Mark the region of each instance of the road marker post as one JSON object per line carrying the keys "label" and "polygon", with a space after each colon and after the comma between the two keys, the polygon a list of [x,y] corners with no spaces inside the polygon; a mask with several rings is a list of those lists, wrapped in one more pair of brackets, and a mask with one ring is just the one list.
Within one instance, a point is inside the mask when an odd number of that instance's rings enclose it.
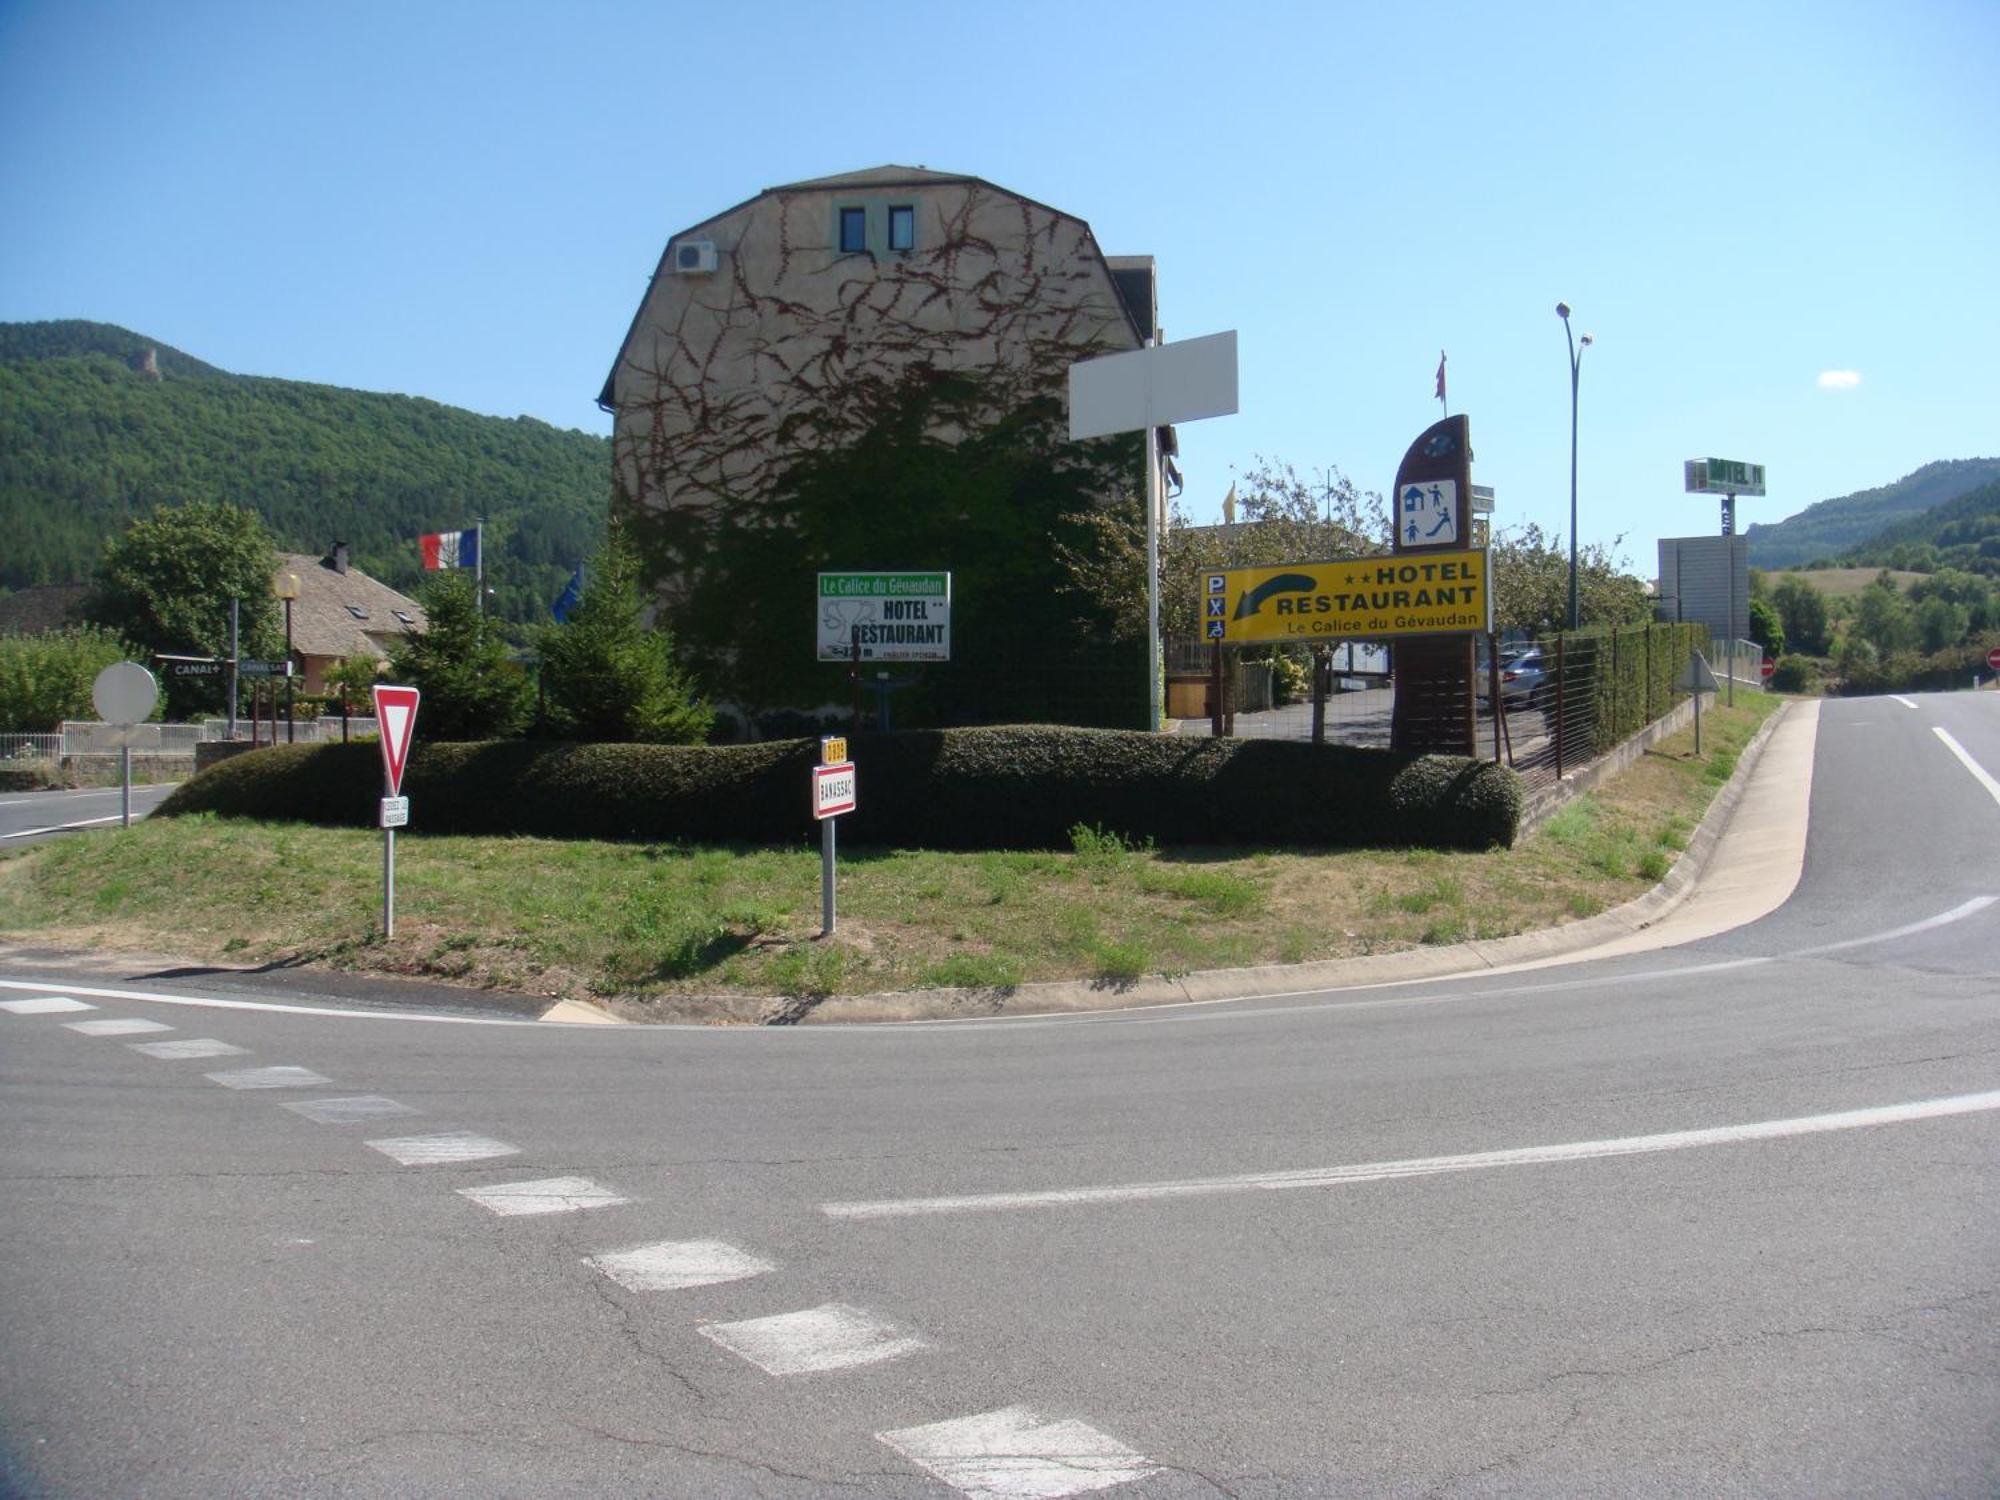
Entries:
{"label": "road marker post", "polygon": [[826,736],[821,739],[821,763],[812,768],[812,783],[815,819],[820,822],[822,849],[822,937],[832,936],[836,926],[836,819],[841,814],[853,811],[856,806],[856,778],[854,765],[847,757],[847,742],[844,736]]}
{"label": "road marker post", "polygon": [[379,740],[384,769],[384,793],[379,806],[378,821],[384,833],[383,894],[383,938],[394,938],[394,854],[395,828],[408,825],[409,799],[400,795],[400,784],[406,765],[421,693],[413,687],[376,684],[372,691],[379,731]]}

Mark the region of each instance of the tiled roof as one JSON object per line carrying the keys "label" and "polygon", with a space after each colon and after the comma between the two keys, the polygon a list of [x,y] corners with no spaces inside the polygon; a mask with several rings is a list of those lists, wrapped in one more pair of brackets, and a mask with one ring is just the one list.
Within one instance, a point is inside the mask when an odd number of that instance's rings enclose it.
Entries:
{"label": "tiled roof", "polygon": [[83,605],[90,588],[88,584],[75,583],[32,586],[0,597],[0,634],[37,634],[83,623]]}
{"label": "tiled roof", "polygon": [[282,558],[276,576],[293,572],[300,580],[299,596],[293,606],[293,645],[298,655],[337,658],[360,654],[385,656],[387,643],[397,637],[427,627],[423,606],[351,566],[343,573],[335,571],[331,559],[310,555],[287,555]]}

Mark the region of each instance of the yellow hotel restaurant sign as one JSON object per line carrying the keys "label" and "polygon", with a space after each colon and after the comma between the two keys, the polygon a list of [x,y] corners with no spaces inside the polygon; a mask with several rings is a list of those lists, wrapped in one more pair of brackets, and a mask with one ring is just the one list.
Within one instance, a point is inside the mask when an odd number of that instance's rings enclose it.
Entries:
{"label": "yellow hotel restaurant sign", "polygon": [[1481,550],[1413,552],[1336,561],[1210,572],[1199,575],[1205,640],[1227,643],[1347,638],[1370,639],[1402,635],[1489,631],[1490,623],[1487,554]]}

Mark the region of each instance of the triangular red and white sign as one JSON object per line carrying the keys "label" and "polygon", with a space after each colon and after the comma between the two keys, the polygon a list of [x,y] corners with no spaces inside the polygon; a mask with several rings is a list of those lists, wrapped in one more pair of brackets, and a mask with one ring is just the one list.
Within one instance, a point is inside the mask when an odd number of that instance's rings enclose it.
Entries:
{"label": "triangular red and white sign", "polygon": [[389,796],[397,796],[406,764],[420,697],[419,689],[403,686],[377,685],[372,689],[380,737],[380,744]]}

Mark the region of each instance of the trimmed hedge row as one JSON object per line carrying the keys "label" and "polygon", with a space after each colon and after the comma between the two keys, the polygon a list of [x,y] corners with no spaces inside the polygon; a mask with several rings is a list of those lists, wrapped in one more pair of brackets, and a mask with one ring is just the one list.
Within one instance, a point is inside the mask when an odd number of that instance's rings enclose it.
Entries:
{"label": "trimmed hedge row", "polygon": [[[1165,737],[1133,732],[1040,726],[919,731],[849,737],[858,773],[859,811],[842,819],[842,842],[874,846],[946,849],[1067,847],[1079,822],[1158,843],[1320,847],[1417,846],[1478,848],[1511,844],[1518,830],[1522,794],[1513,771],[1477,760],[1287,742]],[[793,845],[813,838],[809,783],[816,742],[794,740],[737,746],[676,746],[502,742],[416,745],[404,781],[416,831]],[[374,744],[275,747],[231,758],[182,785],[159,811],[371,826],[380,792],[380,758]]]}

